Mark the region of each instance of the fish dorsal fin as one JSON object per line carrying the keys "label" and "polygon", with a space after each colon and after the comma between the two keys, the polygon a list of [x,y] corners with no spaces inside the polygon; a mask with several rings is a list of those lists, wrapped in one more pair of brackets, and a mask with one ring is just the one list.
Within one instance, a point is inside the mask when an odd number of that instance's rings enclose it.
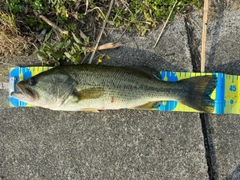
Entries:
{"label": "fish dorsal fin", "polygon": [[137,71],[142,74],[143,74],[147,77],[153,79],[159,79],[159,80],[161,79],[160,74],[157,73],[156,69],[145,66],[126,66],[128,67],[124,67],[129,69],[132,70]]}
{"label": "fish dorsal fin", "polygon": [[77,91],[73,92],[73,94],[76,98],[77,96],[78,101],[90,99],[96,99],[101,97],[102,95],[103,97],[104,92],[104,88],[98,87],[94,88],[90,88],[84,89],[80,91]]}

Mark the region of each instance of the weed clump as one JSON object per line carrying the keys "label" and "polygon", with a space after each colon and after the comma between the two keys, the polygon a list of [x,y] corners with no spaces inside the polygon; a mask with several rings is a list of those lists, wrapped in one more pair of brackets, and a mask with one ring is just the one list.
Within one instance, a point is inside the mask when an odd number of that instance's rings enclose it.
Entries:
{"label": "weed clump", "polygon": [[1,60],[3,57],[9,56],[20,55],[24,54],[28,50],[30,45],[25,37],[21,36],[17,27],[15,23],[15,20],[13,15],[7,14],[0,11],[0,56]]}
{"label": "weed clump", "polygon": [[[24,52],[28,49],[29,39],[33,40],[32,43],[37,49],[38,59],[45,63],[52,63],[59,64],[59,60],[70,61],[76,64],[82,62],[82,56],[86,55],[88,49],[94,46],[98,32],[101,30],[102,23],[108,10],[111,0],[98,0],[100,1],[88,0],[79,1],[73,0],[9,0],[5,2],[6,12],[1,12],[0,23],[0,55],[5,56],[9,54],[16,54]],[[138,35],[143,36],[148,32],[158,26],[162,21],[166,20],[176,0],[115,0],[109,17],[107,21],[108,26],[114,26],[118,29],[125,31],[137,33]],[[178,0],[170,19],[171,21],[176,13],[189,13],[189,7],[195,6],[199,8],[203,4],[198,0]],[[46,31],[44,40],[39,40],[38,37],[41,31]],[[24,37],[20,34],[29,34],[29,37]],[[21,27],[20,29],[21,33],[17,27]],[[62,32],[68,32],[63,35]]]}

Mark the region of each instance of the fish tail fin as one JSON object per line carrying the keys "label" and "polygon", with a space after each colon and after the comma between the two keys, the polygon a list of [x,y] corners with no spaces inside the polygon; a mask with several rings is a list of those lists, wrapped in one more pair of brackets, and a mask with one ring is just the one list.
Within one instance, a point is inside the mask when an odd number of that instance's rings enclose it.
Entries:
{"label": "fish tail fin", "polygon": [[197,110],[209,113],[213,113],[214,109],[214,100],[209,97],[209,96],[214,90],[216,88],[217,78],[216,76],[209,75],[203,76],[202,76],[181,80],[180,83],[184,83],[184,86],[189,87],[189,93],[183,98],[178,100],[182,103]]}

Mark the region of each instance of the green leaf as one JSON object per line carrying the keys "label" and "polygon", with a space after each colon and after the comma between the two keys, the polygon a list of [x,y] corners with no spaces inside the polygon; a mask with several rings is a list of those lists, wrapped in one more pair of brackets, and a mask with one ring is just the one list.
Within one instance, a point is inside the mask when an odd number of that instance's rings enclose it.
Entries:
{"label": "green leaf", "polygon": [[36,52],[37,54],[38,59],[43,62],[43,61],[47,60],[48,57],[47,54],[43,51],[40,50]]}
{"label": "green leaf", "polygon": [[72,35],[74,39],[75,42],[79,44],[82,44],[82,42],[76,37],[74,33],[72,33]]}
{"label": "green leaf", "polygon": [[71,43],[71,41],[69,40],[65,42],[64,47],[64,48],[68,48]]}
{"label": "green leaf", "polygon": [[72,59],[72,54],[71,56],[68,52],[64,52],[64,53],[68,59]]}
{"label": "green leaf", "polygon": [[45,37],[43,42],[46,42],[50,37],[52,33],[52,29],[48,32],[50,33],[47,33]]}
{"label": "green leaf", "polygon": [[43,57],[38,54],[37,53],[37,58],[41,61],[43,62]]}
{"label": "green leaf", "polygon": [[56,50],[62,49],[64,46],[65,42],[57,42],[59,43],[55,43],[53,46],[53,49]]}
{"label": "green leaf", "polygon": [[46,51],[47,57],[51,57],[52,55],[51,56],[51,51]]}
{"label": "green leaf", "polygon": [[62,59],[63,57],[63,53],[61,52],[54,52],[52,55],[54,58],[58,60],[58,59]]}
{"label": "green leaf", "polygon": [[36,52],[37,54],[38,55],[45,58],[47,57],[46,53],[43,51],[40,50]]}
{"label": "green leaf", "polygon": [[70,52],[72,55],[76,53],[78,51],[73,47],[72,47]]}
{"label": "green leaf", "polygon": [[79,64],[81,59],[81,57],[82,56],[78,55],[73,59],[74,64]]}
{"label": "green leaf", "polygon": [[77,49],[79,51],[81,51],[80,46],[78,44],[74,43],[73,44],[76,50]]}
{"label": "green leaf", "polygon": [[89,37],[86,37],[84,40],[84,46],[87,46],[89,43]]}
{"label": "green leaf", "polygon": [[85,56],[87,54],[86,49],[86,47],[82,47],[82,50]]}

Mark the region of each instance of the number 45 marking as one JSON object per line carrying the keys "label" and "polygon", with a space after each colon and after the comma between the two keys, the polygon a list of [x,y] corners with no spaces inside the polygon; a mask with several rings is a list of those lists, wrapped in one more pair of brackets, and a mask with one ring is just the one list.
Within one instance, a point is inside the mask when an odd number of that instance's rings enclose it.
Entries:
{"label": "number 45 marking", "polygon": [[236,92],[236,85],[231,85],[230,87],[230,91]]}

